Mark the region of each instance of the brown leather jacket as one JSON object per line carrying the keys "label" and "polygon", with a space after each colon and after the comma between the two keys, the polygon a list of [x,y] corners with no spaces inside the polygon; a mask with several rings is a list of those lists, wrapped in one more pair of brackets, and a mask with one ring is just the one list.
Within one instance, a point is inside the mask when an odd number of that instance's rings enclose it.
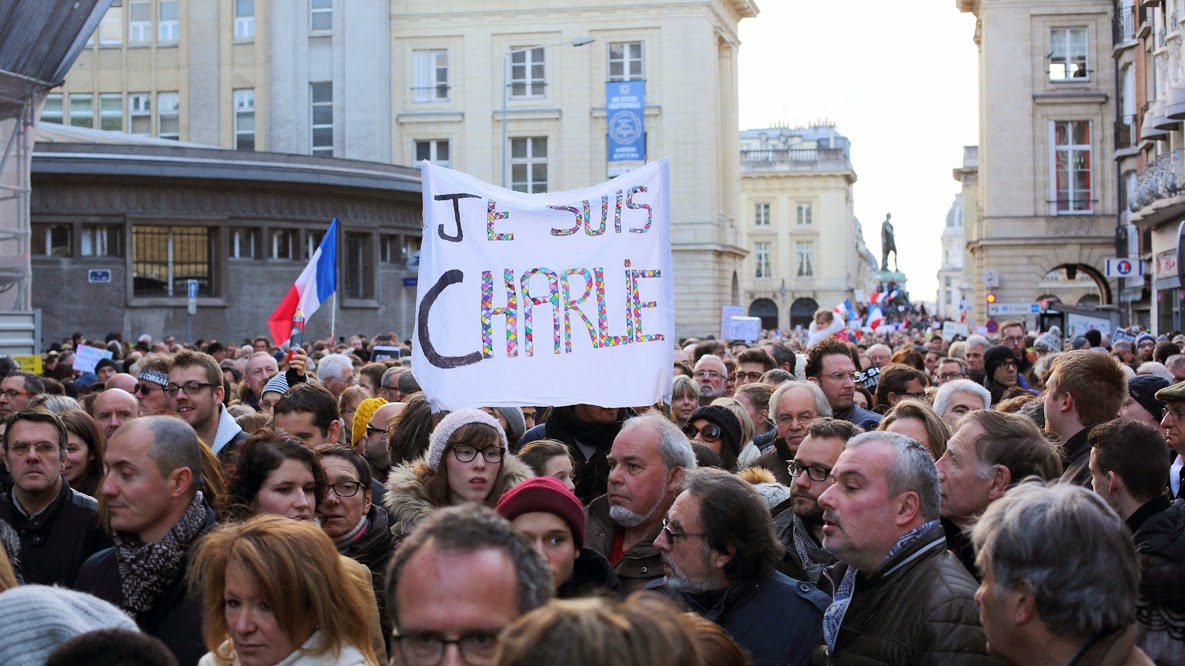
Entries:
{"label": "brown leather jacket", "polygon": [[[858,573],[852,598],[841,624],[834,651],[828,661],[835,664],[892,664],[904,666],[939,665],[984,665],[1005,663],[987,655],[985,637],[974,598],[977,584],[956,557],[948,551],[942,527],[936,521],[910,545],[886,561],[870,575]],[[837,589],[848,566],[840,562],[828,572]]]}
{"label": "brown leather jacket", "polygon": [[[642,589],[653,580],[661,579],[664,575],[660,553],[654,548],[653,542],[661,528],[659,528],[626,551],[613,567],[620,581],[626,595]],[[609,507],[607,494],[595,499],[586,509],[586,522],[585,547],[590,548],[600,553],[608,559],[612,550],[617,526],[609,516]]]}

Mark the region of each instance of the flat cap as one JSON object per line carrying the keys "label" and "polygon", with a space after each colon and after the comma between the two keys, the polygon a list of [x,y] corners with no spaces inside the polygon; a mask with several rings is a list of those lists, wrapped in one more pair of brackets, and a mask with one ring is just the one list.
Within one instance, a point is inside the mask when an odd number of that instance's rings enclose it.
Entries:
{"label": "flat cap", "polygon": [[1177,401],[1185,401],[1185,382],[1181,382],[1159,390],[1155,394],[1156,399],[1164,402]]}

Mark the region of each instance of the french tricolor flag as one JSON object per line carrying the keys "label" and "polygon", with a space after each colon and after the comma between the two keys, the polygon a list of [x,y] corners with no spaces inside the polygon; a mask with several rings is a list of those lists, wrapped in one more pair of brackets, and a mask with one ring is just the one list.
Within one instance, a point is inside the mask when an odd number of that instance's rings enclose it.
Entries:
{"label": "french tricolor flag", "polygon": [[319,246],[294,284],[268,319],[268,326],[271,334],[277,345],[281,345],[289,339],[292,328],[292,320],[295,312],[299,307],[306,322],[326,299],[336,291],[336,274],[337,217],[335,217]]}

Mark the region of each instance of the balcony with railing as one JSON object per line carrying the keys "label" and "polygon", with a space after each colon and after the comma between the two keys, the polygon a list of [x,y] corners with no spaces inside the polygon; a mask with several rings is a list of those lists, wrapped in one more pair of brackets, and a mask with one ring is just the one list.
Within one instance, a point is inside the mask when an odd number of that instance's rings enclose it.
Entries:
{"label": "balcony with railing", "polygon": [[1117,46],[1131,43],[1136,41],[1142,31],[1147,25],[1147,10],[1143,5],[1127,6],[1117,1],[1113,17],[1113,45]]}
{"label": "balcony with railing", "polygon": [[742,172],[784,172],[807,171],[844,171],[853,170],[850,161],[842,148],[800,148],[780,149],[769,148],[740,150],[740,163]]}
{"label": "balcony with railing", "polygon": [[1157,156],[1134,181],[1134,186],[1130,187],[1127,196],[1129,210],[1134,214],[1132,222],[1147,221],[1166,216],[1175,216],[1185,212],[1185,149],[1177,148]]}

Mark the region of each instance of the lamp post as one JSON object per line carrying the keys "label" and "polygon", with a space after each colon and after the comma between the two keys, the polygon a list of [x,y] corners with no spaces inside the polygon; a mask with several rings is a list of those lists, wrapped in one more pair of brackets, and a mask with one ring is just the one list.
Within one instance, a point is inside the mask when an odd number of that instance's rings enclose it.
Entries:
{"label": "lamp post", "polygon": [[503,90],[501,116],[501,141],[502,145],[501,158],[501,186],[507,189],[507,112],[509,75],[511,64],[511,59],[513,55],[537,49],[543,49],[567,44],[576,47],[586,45],[596,41],[592,36],[583,36],[568,40],[560,41],[537,46],[509,49],[504,53],[503,62]]}

